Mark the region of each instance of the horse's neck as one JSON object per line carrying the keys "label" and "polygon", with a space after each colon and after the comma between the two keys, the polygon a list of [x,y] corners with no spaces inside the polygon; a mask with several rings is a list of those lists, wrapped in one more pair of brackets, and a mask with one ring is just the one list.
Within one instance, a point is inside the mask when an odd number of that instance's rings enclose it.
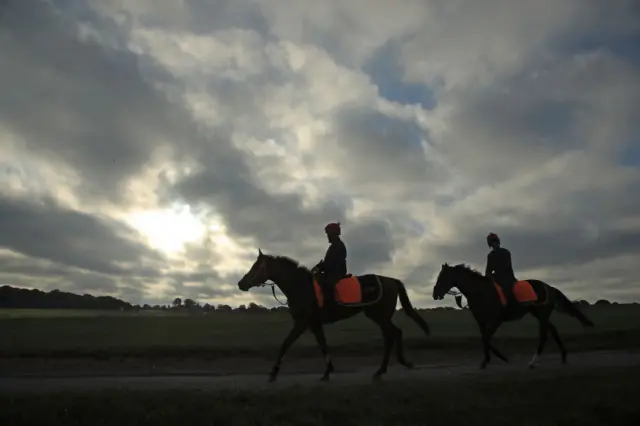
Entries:
{"label": "horse's neck", "polygon": [[310,277],[305,277],[301,272],[295,271],[290,272],[288,271],[283,273],[280,269],[274,276],[272,280],[288,299],[293,295],[293,286],[302,286],[304,283],[304,281],[310,279]]}
{"label": "horse's neck", "polygon": [[469,275],[464,277],[457,283],[457,287],[464,296],[469,300],[476,298],[480,293],[484,284],[481,278]]}
{"label": "horse's neck", "polygon": [[284,279],[281,277],[274,277],[276,278],[271,280],[275,283],[275,284],[286,297],[288,298],[290,297],[291,289],[291,284],[289,280]]}

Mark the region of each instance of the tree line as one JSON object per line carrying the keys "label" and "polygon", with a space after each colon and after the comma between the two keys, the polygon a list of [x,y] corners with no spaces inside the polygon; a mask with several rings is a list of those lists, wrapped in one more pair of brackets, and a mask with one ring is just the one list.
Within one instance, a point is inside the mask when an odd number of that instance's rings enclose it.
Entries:
{"label": "tree line", "polygon": [[[268,308],[255,303],[244,304],[235,307],[225,304],[214,305],[207,303],[202,304],[190,298],[183,299],[177,296],[171,303],[165,305],[131,304],[123,300],[109,296],[95,296],[88,294],[79,295],[74,293],[61,291],[56,289],[48,292],[36,289],[26,289],[13,287],[7,285],[0,287],[0,308],[29,309],[65,309],[138,311],[142,310],[169,311],[202,312],[227,312],[250,313],[288,311],[287,306]],[[601,299],[592,304],[598,306],[617,304]],[[429,310],[452,310],[457,308],[450,306],[440,306]],[[580,306],[590,306],[591,304],[585,300],[578,300],[574,302]],[[421,311],[425,309],[415,309]]]}
{"label": "tree line", "polygon": [[0,308],[41,309],[84,309],[115,310],[130,309],[132,305],[120,299],[109,296],[95,296],[87,294],[81,295],[68,292],[64,292],[57,289],[47,292],[36,289],[29,289],[17,288],[5,285],[0,288]]}
{"label": "tree line", "polygon": [[21,309],[66,309],[89,310],[109,310],[132,311],[147,310],[208,312],[212,311],[229,312],[261,312],[287,310],[287,307],[269,308],[253,303],[246,305],[241,305],[235,308],[225,304],[215,306],[208,303],[202,304],[190,299],[175,298],[172,303],[164,305],[153,305],[146,304],[142,305],[132,304],[118,298],[110,296],[95,296],[88,294],[79,295],[74,293],[61,291],[57,289],[47,292],[37,289],[25,289],[5,285],[0,288],[0,308]]}

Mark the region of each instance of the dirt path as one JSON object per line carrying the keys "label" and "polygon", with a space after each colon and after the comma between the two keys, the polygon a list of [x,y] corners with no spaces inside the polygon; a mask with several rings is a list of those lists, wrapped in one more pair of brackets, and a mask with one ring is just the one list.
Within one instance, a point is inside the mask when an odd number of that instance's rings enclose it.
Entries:
{"label": "dirt path", "polygon": [[[296,385],[305,386],[328,386],[318,381],[322,370],[312,373],[302,373],[286,374],[286,367],[276,383],[270,384],[266,382],[266,374],[249,374],[215,375],[202,371],[180,372],[173,374],[138,376],[134,375],[79,377],[0,377],[0,392],[54,392],[66,390],[81,391],[107,389],[162,390],[171,389],[206,389],[210,390],[241,389],[263,390],[276,388],[281,389]],[[394,364],[382,381],[472,379],[517,374],[536,375],[552,372],[557,375],[565,372],[588,369],[612,367],[626,367],[640,365],[640,353],[612,351],[576,353],[572,355],[568,365],[562,367],[556,355],[549,355],[540,359],[537,369],[527,370],[528,357],[514,356],[509,365],[496,360],[484,371],[478,369],[478,363],[470,361],[421,365],[412,370],[408,370]],[[332,385],[370,384],[374,368],[368,367],[346,371],[338,371],[332,375]]]}

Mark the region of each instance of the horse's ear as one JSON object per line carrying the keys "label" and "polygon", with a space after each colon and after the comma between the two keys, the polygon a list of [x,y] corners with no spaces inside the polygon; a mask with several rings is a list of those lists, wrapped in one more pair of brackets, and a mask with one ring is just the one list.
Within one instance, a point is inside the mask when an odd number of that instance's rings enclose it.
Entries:
{"label": "horse's ear", "polygon": [[263,256],[263,254],[260,248],[259,249],[259,257],[262,256]]}

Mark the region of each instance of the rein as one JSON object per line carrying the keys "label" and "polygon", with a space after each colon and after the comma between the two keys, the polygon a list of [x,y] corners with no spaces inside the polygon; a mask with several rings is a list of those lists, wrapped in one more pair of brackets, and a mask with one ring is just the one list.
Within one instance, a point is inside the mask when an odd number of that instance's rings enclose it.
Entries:
{"label": "rein", "polygon": [[456,304],[462,309],[466,309],[468,306],[468,302],[466,306],[462,306],[462,297],[463,297],[461,292],[452,290],[450,290],[445,294],[454,296]]}
{"label": "rein", "polygon": [[276,287],[275,283],[264,283],[257,286],[262,287],[269,286],[271,287],[273,296],[276,301],[282,306],[288,305],[288,300],[284,302],[284,303],[280,301],[276,295],[275,291],[275,287]]}

